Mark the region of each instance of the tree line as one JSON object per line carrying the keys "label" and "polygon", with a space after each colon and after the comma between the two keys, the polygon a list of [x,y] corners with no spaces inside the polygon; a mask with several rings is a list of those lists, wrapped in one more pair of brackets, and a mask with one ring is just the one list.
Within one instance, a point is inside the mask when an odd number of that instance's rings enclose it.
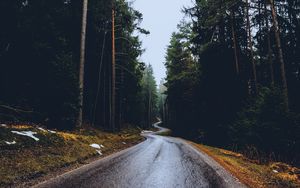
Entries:
{"label": "tree line", "polygon": [[182,9],[188,18],[178,25],[178,31],[172,35],[166,54],[167,77],[166,82],[167,90],[165,123],[173,129],[175,134],[183,135],[192,138],[201,142],[245,152],[254,158],[278,160],[283,160],[299,164],[300,142],[300,58],[299,54],[300,48],[300,5],[298,0],[268,0],[264,1],[256,0],[195,0],[193,7]]}
{"label": "tree line", "polygon": [[[111,130],[119,130],[127,123],[147,127],[149,116],[154,117],[156,106],[153,102],[149,103],[149,97],[143,94],[146,92],[151,93],[152,101],[156,101],[156,91],[152,89],[155,85],[150,66],[139,60],[139,56],[143,53],[140,40],[136,33],[143,34],[149,34],[149,32],[139,26],[142,20],[142,14],[133,8],[131,3],[124,0],[116,0],[113,5],[111,0],[91,0],[87,1],[77,0],[1,0],[0,5],[0,18],[2,25],[0,32],[0,122],[27,122],[44,124],[51,128],[64,129],[73,129],[79,121],[95,126]],[[115,109],[114,125],[112,125],[111,108]],[[116,101],[112,107],[112,97]],[[82,108],[82,120],[79,119]],[[112,69],[112,61],[116,63]],[[113,71],[116,75],[112,78]],[[146,76],[149,81],[145,82]],[[114,84],[115,90],[111,89]],[[114,36],[112,31],[114,27]]]}

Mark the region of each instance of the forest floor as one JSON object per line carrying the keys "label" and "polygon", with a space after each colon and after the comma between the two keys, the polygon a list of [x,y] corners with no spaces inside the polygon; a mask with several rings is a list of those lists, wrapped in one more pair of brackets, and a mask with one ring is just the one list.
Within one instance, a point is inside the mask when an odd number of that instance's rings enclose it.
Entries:
{"label": "forest floor", "polygon": [[49,130],[40,127],[27,125],[10,125],[0,124],[0,187],[20,186],[20,187],[33,185],[36,183],[50,178],[79,167],[90,162],[122,150],[145,140],[140,134],[141,130],[137,128],[128,128],[116,133],[110,133],[91,128],[87,128],[76,131],[72,131],[66,132]]}
{"label": "forest floor", "polygon": [[241,154],[222,149],[207,146],[188,141],[192,145],[198,149],[204,152],[211,157],[240,180],[243,183],[249,187],[254,188],[281,188],[296,187],[300,187],[300,170],[284,163],[274,162],[267,164],[261,164],[257,161],[249,159]]}

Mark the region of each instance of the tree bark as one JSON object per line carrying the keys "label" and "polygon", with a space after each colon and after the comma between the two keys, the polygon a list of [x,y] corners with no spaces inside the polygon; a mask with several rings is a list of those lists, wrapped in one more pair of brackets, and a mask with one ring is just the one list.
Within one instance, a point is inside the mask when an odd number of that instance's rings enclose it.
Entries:
{"label": "tree bark", "polygon": [[83,115],[83,101],[84,83],[84,73],[85,55],[85,50],[86,34],[87,16],[87,12],[88,0],[83,0],[82,19],[81,37],[80,54],[79,76],[79,99],[79,113],[77,123],[77,127],[82,127]]}
{"label": "tree bark", "polygon": [[103,114],[102,112],[103,116],[103,126],[106,126],[107,113],[105,112],[107,112],[107,108],[105,107],[107,107],[106,92],[106,84],[107,86],[106,78],[106,74],[107,68],[104,63],[104,67],[103,80]]}
{"label": "tree bark", "polygon": [[251,30],[249,12],[249,7],[250,5],[248,0],[246,0],[246,14],[247,24],[248,42],[248,47],[250,51],[250,55],[252,67],[252,80],[251,87],[252,93],[256,95],[258,90],[257,85],[257,81],[256,66],[254,58],[254,55],[252,43]]}
{"label": "tree bark", "polygon": [[265,13],[265,18],[266,26],[268,34],[267,34],[268,50],[268,58],[270,73],[271,86],[273,87],[275,82],[274,77],[274,71],[272,57],[272,50],[271,46],[270,31],[269,22],[267,12],[266,4],[264,5]]}
{"label": "tree bark", "polygon": [[238,56],[237,45],[236,36],[234,24],[235,18],[234,12],[232,10],[231,15],[231,28],[232,34],[233,46],[234,50],[235,62],[236,72],[238,76],[239,74],[239,63]]}
{"label": "tree bark", "polygon": [[110,124],[112,131],[115,131],[115,105],[116,93],[115,82],[116,78],[115,77],[116,73],[115,66],[116,59],[115,58],[115,11],[114,2],[112,5],[112,71],[111,69],[112,76],[111,85],[112,83],[111,90],[111,119]]}
{"label": "tree bark", "polygon": [[280,34],[277,17],[277,14],[275,8],[274,1],[272,0],[270,0],[270,4],[272,12],[273,25],[275,29],[275,35],[276,45],[278,52],[278,58],[280,65],[281,76],[283,95],[284,101],[284,107],[286,111],[290,111],[289,110],[288,91],[286,75],[285,70],[285,66],[284,62],[282,49],[281,45]]}

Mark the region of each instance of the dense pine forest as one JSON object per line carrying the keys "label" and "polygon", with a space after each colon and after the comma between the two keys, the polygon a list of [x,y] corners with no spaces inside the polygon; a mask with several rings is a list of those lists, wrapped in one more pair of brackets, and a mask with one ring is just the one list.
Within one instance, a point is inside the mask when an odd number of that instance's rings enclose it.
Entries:
{"label": "dense pine forest", "polygon": [[165,62],[167,77],[157,87],[152,66],[142,62],[140,58],[144,51],[140,36],[149,34],[148,29],[141,28],[142,14],[133,8],[132,3],[124,0],[111,1],[105,0],[0,0],[0,20],[2,24],[0,34],[0,123],[19,123],[36,124],[59,130],[74,130],[88,125],[110,131],[118,131],[130,124],[145,128],[149,128],[159,115],[165,126],[172,129],[173,134],[185,137],[206,144],[243,152],[251,158],[262,160],[287,161],[298,166],[300,159],[300,5],[298,0],[194,0],[194,6],[182,8],[186,18],[178,25],[178,30],[173,33],[166,51]]}
{"label": "dense pine forest", "polygon": [[239,1],[235,0],[196,0],[193,7],[184,8],[187,19],[178,25],[178,31],[173,33],[167,50],[165,64],[167,68],[166,91],[167,96],[164,108],[164,119],[167,125],[172,128],[175,134],[185,136],[206,144],[229,148],[236,151],[241,151],[253,158],[263,160],[283,160],[299,165],[300,157],[300,61],[300,5],[298,0],[268,0],[264,1],[254,0]]}
{"label": "dense pine forest", "polygon": [[[150,34],[139,26],[142,19],[142,14],[132,8],[131,4],[123,0],[116,1],[113,5],[109,0],[91,0],[87,1],[75,0],[0,0],[0,11],[2,27],[0,33],[0,118],[1,122],[27,122],[45,125],[49,128],[66,129],[73,129],[79,125],[91,125],[109,130],[119,130],[124,124],[128,123],[146,127],[150,125],[149,121],[155,117],[156,88],[151,66],[147,66],[137,58],[144,52],[138,34]],[[112,124],[112,117],[116,121]]]}
{"label": "dense pine forest", "polygon": [[225,188],[238,187],[265,188],[300,187],[300,0],[166,0],[160,1],[138,0],[0,0],[0,187],[122,187],[127,188],[154,187],[218,187]]}

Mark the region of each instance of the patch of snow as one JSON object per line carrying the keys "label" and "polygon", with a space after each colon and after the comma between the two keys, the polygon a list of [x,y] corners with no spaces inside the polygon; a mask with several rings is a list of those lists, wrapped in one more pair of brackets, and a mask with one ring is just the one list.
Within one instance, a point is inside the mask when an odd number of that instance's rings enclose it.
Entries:
{"label": "patch of snow", "polygon": [[96,150],[99,155],[103,155],[101,151],[102,150]]}
{"label": "patch of snow", "polygon": [[98,144],[91,144],[90,146],[96,149],[101,149],[101,146]]}
{"label": "patch of snow", "polygon": [[46,132],[48,131],[42,128],[38,127],[37,129],[38,129],[44,132]]}
{"label": "patch of snow", "polygon": [[48,130],[49,132],[53,134],[58,133],[56,131]]}
{"label": "patch of snow", "polygon": [[1,124],[0,126],[3,127],[7,127],[7,125],[5,124]]}
{"label": "patch of snow", "polygon": [[8,145],[12,145],[16,144],[16,141],[10,142],[6,141],[4,142]]}
{"label": "patch of snow", "polygon": [[49,129],[47,130],[40,127],[36,128],[44,132],[49,132],[54,134],[58,132],[50,130]]}
{"label": "patch of snow", "polygon": [[103,155],[101,149],[101,148],[105,148],[104,147],[101,143],[100,145],[98,144],[91,144],[90,146],[93,148],[95,148],[97,153],[100,155]]}
{"label": "patch of snow", "polygon": [[274,173],[280,173],[276,170],[273,170]]}
{"label": "patch of snow", "polygon": [[122,142],[122,144],[126,145],[126,142]]}
{"label": "patch of snow", "polygon": [[39,141],[39,138],[38,138],[33,135],[37,134],[37,132],[27,131],[21,131],[23,132],[15,131],[11,131],[12,133],[24,136],[30,137],[36,141]]}

